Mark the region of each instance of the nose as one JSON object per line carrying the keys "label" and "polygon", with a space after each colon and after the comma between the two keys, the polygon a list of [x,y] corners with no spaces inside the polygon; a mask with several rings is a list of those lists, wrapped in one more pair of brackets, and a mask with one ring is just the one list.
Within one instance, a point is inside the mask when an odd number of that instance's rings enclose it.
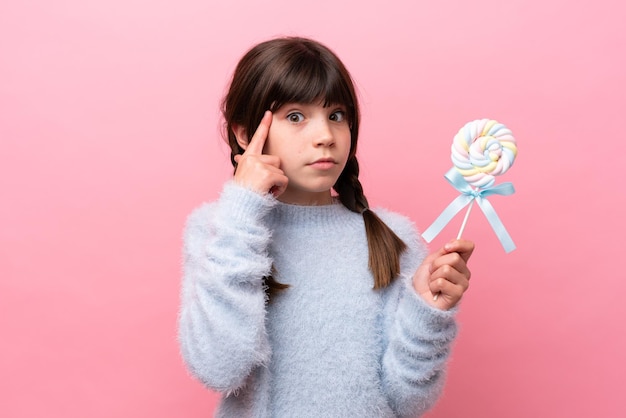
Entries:
{"label": "nose", "polygon": [[334,145],[335,141],[333,131],[328,120],[320,121],[315,132],[314,141],[314,145],[318,147],[323,146],[329,147]]}

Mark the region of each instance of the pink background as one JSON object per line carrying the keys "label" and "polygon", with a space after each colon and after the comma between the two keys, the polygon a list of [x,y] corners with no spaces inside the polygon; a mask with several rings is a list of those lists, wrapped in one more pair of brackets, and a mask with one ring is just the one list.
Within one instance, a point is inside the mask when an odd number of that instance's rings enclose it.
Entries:
{"label": "pink background", "polygon": [[[237,60],[250,45],[277,35],[309,35],[331,46],[351,70],[360,90],[364,118],[360,148],[365,190],[371,202],[409,215],[423,231],[457,194],[442,177],[448,167],[452,135],[467,121],[487,116],[505,123],[517,136],[520,152],[514,168],[500,179],[515,183],[517,194],[491,199],[519,249],[506,256],[480,212],[473,213],[465,236],[476,240],[472,285],[460,313],[461,332],[453,353],[445,395],[428,417],[625,417],[624,387],[626,336],[622,322],[626,317],[623,242],[625,227],[622,153],[626,63],[623,1],[576,2],[561,0],[394,1],[245,1],[61,0],[55,1],[3,1],[0,12],[0,417],[209,417],[218,398],[188,376],[179,356],[176,336],[182,227],[187,214],[204,200],[214,199],[231,172],[226,149],[219,136],[218,103]],[[457,217],[432,246],[456,234],[462,218]]]}

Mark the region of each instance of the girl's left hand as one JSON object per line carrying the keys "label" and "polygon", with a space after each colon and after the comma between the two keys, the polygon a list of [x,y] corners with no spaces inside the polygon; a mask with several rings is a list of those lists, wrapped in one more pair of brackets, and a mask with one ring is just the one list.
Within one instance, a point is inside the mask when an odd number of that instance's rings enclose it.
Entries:
{"label": "girl's left hand", "polygon": [[418,269],[413,278],[413,285],[417,293],[431,306],[444,310],[450,309],[457,305],[469,285],[471,273],[466,264],[474,249],[474,243],[467,240],[452,240],[437,251],[429,255]]}

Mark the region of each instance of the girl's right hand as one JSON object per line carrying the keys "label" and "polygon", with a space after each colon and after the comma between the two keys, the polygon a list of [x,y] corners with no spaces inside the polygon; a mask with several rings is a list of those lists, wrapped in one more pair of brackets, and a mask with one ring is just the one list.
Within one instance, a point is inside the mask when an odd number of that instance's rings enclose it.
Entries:
{"label": "girl's right hand", "polygon": [[471,272],[466,264],[474,251],[474,243],[470,241],[457,239],[447,243],[439,250],[429,255],[418,269],[413,278],[413,285],[417,293],[421,295],[429,305],[444,310],[450,309],[457,305],[464,293],[468,289]]}
{"label": "girl's right hand", "polygon": [[238,184],[262,194],[271,193],[277,197],[285,191],[288,183],[288,179],[280,168],[280,159],[275,156],[263,154],[263,149],[268,136],[269,130],[272,120],[272,112],[266,111],[257,129],[245,148],[245,152],[234,157],[237,166],[234,177],[234,181]]}

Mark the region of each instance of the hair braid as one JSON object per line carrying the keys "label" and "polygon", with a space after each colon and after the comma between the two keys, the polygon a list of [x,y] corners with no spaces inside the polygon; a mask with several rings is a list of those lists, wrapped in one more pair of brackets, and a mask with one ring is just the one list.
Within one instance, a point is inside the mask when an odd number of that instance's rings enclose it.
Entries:
{"label": "hair braid", "polygon": [[335,191],[338,193],[340,201],[350,210],[354,212],[361,213],[370,207],[367,200],[363,193],[362,185],[358,179],[359,171],[359,166],[356,156],[351,156],[348,160],[344,169],[334,186]]}
{"label": "hair braid", "polygon": [[344,170],[338,179],[334,187],[339,196],[340,201],[350,210],[363,215],[368,244],[369,258],[368,265],[374,276],[374,289],[379,289],[387,286],[400,274],[400,254],[406,249],[406,245],[374,212],[369,209],[368,201],[364,195],[362,186],[358,178],[359,168],[357,159],[354,155],[349,158]]}

